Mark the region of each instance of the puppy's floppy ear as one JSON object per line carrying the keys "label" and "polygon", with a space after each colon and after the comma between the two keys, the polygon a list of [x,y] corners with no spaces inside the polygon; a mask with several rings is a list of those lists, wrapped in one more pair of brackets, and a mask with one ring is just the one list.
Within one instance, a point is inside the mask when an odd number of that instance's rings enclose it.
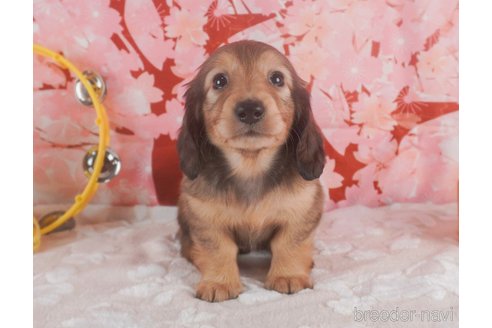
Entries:
{"label": "puppy's floppy ear", "polygon": [[185,112],[182,125],[177,142],[177,146],[180,162],[180,168],[187,177],[192,180],[198,176],[202,163],[202,159],[201,148],[206,137],[204,126],[202,110],[202,106],[204,99],[204,95],[202,86],[199,80],[195,79],[187,85],[188,89],[185,93]]}
{"label": "puppy's floppy ear", "polygon": [[299,173],[306,180],[313,180],[320,177],[323,171],[325,164],[325,155],[323,138],[319,128],[315,123],[310,103],[310,95],[306,89],[303,82],[299,81],[294,84],[292,95],[295,107],[295,117],[293,125],[293,138],[298,140],[296,146],[296,162]]}

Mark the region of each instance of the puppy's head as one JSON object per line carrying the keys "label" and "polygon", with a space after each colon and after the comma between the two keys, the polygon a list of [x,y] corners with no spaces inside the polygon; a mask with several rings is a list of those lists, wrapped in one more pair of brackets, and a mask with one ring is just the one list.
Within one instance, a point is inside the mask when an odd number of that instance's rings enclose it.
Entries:
{"label": "puppy's head", "polygon": [[266,149],[277,149],[289,143],[296,149],[293,153],[299,173],[307,180],[316,179],[321,175],[325,161],[323,141],[318,128],[314,121],[310,106],[309,94],[305,87],[305,83],[298,76],[287,58],[273,47],[263,43],[252,41],[241,41],[226,45],[219,49],[203,64],[194,80],[189,83],[185,96],[186,108],[183,124],[178,140],[178,148],[181,168],[188,178],[193,179],[197,177],[206,160],[206,148],[212,145],[225,152],[237,152],[254,154]]}

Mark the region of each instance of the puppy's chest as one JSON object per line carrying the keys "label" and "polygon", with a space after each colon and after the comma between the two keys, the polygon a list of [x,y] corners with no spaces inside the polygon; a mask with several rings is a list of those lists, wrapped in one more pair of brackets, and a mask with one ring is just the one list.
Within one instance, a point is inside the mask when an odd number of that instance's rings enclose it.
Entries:
{"label": "puppy's chest", "polygon": [[221,224],[227,231],[231,231],[236,242],[241,252],[246,253],[253,250],[265,249],[269,241],[275,232],[287,218],[285,217],[288,212],[284,210],[289,207],[288,200],[281,197],[275,197],[276,201],[267,197],[247,205],[237,203],[221,204],[221,210],[225,215],[217,215]]}
{"label": "puppy's chest", "polygon": [[315,184],[307,184],[301,188],[286,189],[282,188],[276,189],[253,201],[238,199],[231,201],[223,201],[216,204],[217,208],[216,215],[219,219],[221,224],[248,231],[253,234],[258,233],[265,229],[275,226],[281,225],[288,221],[293,223],[298,220],[303,220],[305,215],[312,205],[317,190]]}
{"label": "puppy's chest", "polygon": [[[185,199],[193,213],[198,217],[200,222],[210,227],[222,227],[226,229],[242,229],[252,233],[274,225],[280,225],[288,222],[295,223],[296,221],[303,220],[306,214],[311,208],[315,199],[320,191],[319,182],[309,181],[300,181],[289,188],[283,187],[277,187],[266,193],[261,195],[249,195],[241,198],[241,194],[226,191],[215,193],[194,194],[185,192],[182,196]],[[185,188],[192,188],[185,185]]]}

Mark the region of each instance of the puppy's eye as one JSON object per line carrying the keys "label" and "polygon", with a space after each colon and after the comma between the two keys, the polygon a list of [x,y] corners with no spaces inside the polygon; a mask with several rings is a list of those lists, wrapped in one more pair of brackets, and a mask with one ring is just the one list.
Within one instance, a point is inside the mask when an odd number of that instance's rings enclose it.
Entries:
{"label": "puppy's eye", "polygon": [[219,73],[215,75],[213,79],[213,88],[217,90],[217,89],[221,89],[225,87],[227,85],[228,81],[227,77],[223,73]]}
{"label": "puppy's eye", "polygon": [[284,77],[282,73],[278,71],[274,71],[270,76],[270,78],[269,78],[271,83],[276,86],[281,87],[284,85]]}

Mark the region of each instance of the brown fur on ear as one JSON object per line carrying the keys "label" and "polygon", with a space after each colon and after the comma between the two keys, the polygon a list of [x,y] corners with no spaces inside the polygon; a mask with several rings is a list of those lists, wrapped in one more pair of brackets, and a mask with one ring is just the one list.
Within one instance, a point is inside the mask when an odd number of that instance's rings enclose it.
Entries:
{"label": "brown fur on ear", "polygon": [[203,121],[202,106],[204,99],[203,89],[200,81],[197,78],[187,85],[189,87],[185,93],[185,112],[182,125],[177,142],[177,146],[180,162],[180,168],[187,177],[192,180],[198,176],[202,165],[202,148],[207,138]]}
{"label": "brown fur on ear", "polygon": [[311,109],[310,100],[310,95],[301,81],[295,81],[292,93],[295,106],[296,115],[294,123],[292,128],[293,132],[293,138],[298,140],[296,146],[296,160],[297,168],[301,176],[306,180],[313,180],[319,178],[323,171],[325,164],[325,155],[323,138],[319,128],[314,120],[313,114]]}

